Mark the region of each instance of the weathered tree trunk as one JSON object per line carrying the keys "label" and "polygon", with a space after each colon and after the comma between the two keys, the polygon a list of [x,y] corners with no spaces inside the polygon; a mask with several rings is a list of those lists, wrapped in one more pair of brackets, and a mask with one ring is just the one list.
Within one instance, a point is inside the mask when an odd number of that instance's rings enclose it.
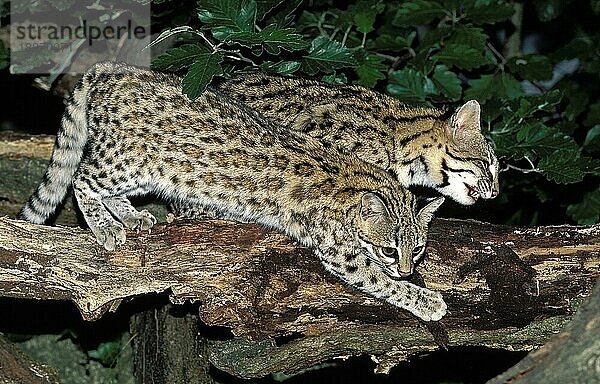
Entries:
{"label": "weathered tree trunk", "polygon": [[134,315],[131,320],[131,334],[134,335],[133,341],[134,357],[134,371],[138,383],[160,383],[183,384],[193,383],[202,384],[214,384],[209,373],[210,365],[208,357],[208,348],[206,339],[200,337],[199,330],[198,317],[185,311],[185,306],[166,305],[159,308],[148,310]]}
{"label": "weathered tree trunk", "polygon": [[[583,298],[589,295],[600,274],[600,226],[581,227],[567,226],[520,228],[457,220],[435,220],[431,227],[426,258],[417,269],[425,284],[443,294],[451,312],[440,322],[424,325],[409,314],[353,290],[325,272],[311,252],[294,244],[285,236],[265,230],[256,225],[216,221],[157,225],[150,234],[129,233],[126,244],[114,252],[107,252],[97,245],[89,231],[73,228],[39,226],[0,217],[0,295],[23,298],[71,300],[86,320],[96,319],[108,310],[115,310],[122,299],[149,293],[168,293],[171,303],[200,302],[199,315],[204,324],[228,327],[236,336],[229,340],[210,341],[210,360],[216,367],[239,377],[259,377],[274,372],[296,372],[334,357],[367,353],[379,361],[378,370],[383,373],[409,354],[437,349],[439,344],[485,346],[515,350],[531,350],[542,345],[554,334],[562,330]],[[0,195],[5,197],[5,212],[14,213],[39,180],[51,147],[50,139],[39,152],[36,139],[11,136],[0,147]]]}

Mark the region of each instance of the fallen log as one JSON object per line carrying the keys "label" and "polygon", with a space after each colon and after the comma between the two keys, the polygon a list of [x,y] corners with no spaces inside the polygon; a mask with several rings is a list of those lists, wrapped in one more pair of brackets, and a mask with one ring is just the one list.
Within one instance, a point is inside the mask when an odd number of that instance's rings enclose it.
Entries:
{"label": "fallen log", "polygon": [[[107,252],[97,245],[90,232],[75,228],[41,226],[0,217],[0,295],[9,297],[64,300],[73,301],[85,320],[95,320],[108,310],[115,310],[121,301],[149,293],[168,293],[171,303],[201,302],[199,313],[203,323],[229,327],[237,338],[212,342],[211,362],[219,368],[241,377],[259,377],[275,371],[294,372],[330,358],[365,353],[375,355],[383,372],[409,354],[437,349],[431,333],[409,314],[353,290],[326,273],[309,250],[295,246],[286,236],[265,230],[256,225],[221,221],[185,222],[158,225],[151,234],[130,233],[126,245],[113,252]],[[439,324],[430,325],[436,335],[447,331],[449,345],[476,345],[515,350],[528,350],[540,346],[553,334],[561,330],[582,298],[589,294],[600,273],[600,226],[515,228],[468,221],[436,220],[432,225],[427,257],[418,269],[428,287],[441,291],[451,311]]]}

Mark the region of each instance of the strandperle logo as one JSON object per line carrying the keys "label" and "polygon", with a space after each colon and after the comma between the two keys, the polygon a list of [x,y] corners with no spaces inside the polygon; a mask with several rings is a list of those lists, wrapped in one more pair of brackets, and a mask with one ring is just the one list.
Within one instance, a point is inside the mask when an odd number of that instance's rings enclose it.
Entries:
{"label": "strandperle logo", "polygon": [[138,25],[134,26],[131,20],[127,20],[125,25],[118,25],[114,26],[110,25],[103,26],[89,25],[87,20],[83,20],[81,25],[76,26],[42,25],[15,25],[16,36],[16,40],[21,40],[26,47],[31,47],[37,40],[42,44],[52,43],[53,41],[62,42],[69,40],[77,39],[86,41],[88,46],[92,45],[94,40],[123,39],[121,38],[136,39],[143,39],[149,36],[149,30],[145,27]]}
{"label": "strandperle logo", "polygon": [[15,73],[46,74],[53,76],[63,72],[82,73],[92,64],[106,60],[116,60],[142,67],[149,67],[151,58],[150,50],[146,48],[151,41],[150,20],[150,3],[145,4],[123,1],[79,1],[71,3],[68,9],[58,9],[46,4],[44,8],[38,3],[27,0],[11,0],[10,50],[11,54],[10,72]]}

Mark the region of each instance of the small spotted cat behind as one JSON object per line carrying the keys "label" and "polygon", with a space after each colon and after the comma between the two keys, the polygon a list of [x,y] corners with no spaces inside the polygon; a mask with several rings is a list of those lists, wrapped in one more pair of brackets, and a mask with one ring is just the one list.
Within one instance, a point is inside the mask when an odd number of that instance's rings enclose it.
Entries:
{"label": "small spotted cat behind", "polygon": [[464,205],[474,204],[480,197],[486,199],[494,198],[498,193],[498,162],[492,148],[481,133],[479,104],[473,100],[464,104],[453,113],[433,108],[408,106],[389,96],[358,86],[329,85],[315,80],[259,74],[251,74],[236,77],[223,83],[220,89],[246,104],[274,123],[292,130],[306,133],[328,145],[336,146],[390,172],[406,187],[416,185],[434,188],[442,194]]}
{"label": "small spotted cat behind", "polygon": [[326,269],[353,287],[410,312],[424,320],[439,320],[447,311],[441,294],[399,279],[412,273],[416,261],[424,254],[428,225],[444,198],[433,199],[419,210],[415,197],[386,172],[353,156],[341,154],[307,135],[274,126],[243,105],[211,88],[193,102],[181,93],[182,79],[176,75],[159,73],[113,63],[101,63],[90,69],[76,86],[68,103],[49,166],[40,185],[20,212],[19,217],[34,223],[44,223],[62,201],[71,185],[81,212],[98,243],[111,250],[125,242],[125,229],[149,229],[157,221],[148,211],[136,211],[127,198],[131,196],[153,194],[170,203],[202,207],[219,213],[226,217],[255,222],[282,232],[314,252]]}

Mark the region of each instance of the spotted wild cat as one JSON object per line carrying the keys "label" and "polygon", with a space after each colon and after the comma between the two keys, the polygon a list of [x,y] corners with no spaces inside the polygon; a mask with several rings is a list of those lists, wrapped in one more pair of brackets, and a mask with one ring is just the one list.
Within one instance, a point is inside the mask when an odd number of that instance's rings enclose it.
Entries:
{"label": "spotted wild cat", "polygon": [[498,163],[492,147],[487,143],[480,130],[480,105],[475,101],[468,101],[453,113],[433,108],[408,106],[389,96],[358,86],[330,85],[313,80],[257,74],[238,76],[223,83],[219,89],[246,104],[276,124],[305,133],[320,140],[325,144],[338,146],[362,159],[389,171],[406,187],[417,185],[434,188],[442,194],[464,205],[472,205],[479,197],[487,199],[495,197],[498,193]]}
{"label": "spotted wild cat", "polygon": [[154,194],[168,202],[198,206],[217,211],[228,217],[256,222],[285,233],[314,252],[327,270],[357,289],[409,311],[424,320],[439,320],[447,311],[441,294],[399,279],[413,272],[414,262],[424,253],[428,223],[444,198],[433,199],[419,211],[415,197],[386,172],[357,158],[328,149],[309,136],[272,125],[247,108],[218,91],[209,89],[193,103],[181,93],[182,79],[176,75],[159,73],[113,63],[101,63],[90,69],[76,86],[68,103],[49,166],[40,185],[20,212],[20,217],[34,223],[44,223],[62,201],[71,185],[82,214],[98,242],[110,251],[125,242],[125,228],[147,230],[157,221],[149,212],[136,210],[127,199],[133,195]]}

